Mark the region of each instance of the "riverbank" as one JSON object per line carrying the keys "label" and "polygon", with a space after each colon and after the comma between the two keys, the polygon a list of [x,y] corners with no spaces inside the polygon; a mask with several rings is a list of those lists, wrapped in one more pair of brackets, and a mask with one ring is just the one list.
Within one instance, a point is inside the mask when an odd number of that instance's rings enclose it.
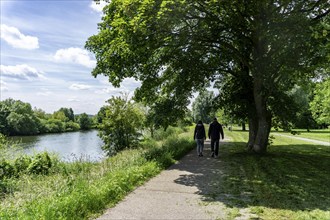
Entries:
{"label": "riverbank", "polygon": [[97,162],[76,161],[71,163],[65,163],[55,159],[52,160],[52,166],[47,175],[27,174],[22,174],[17,178],[12,178],[1,180],[1,186],[4,192],[1,196],[0,207],[0,219],[87,219],[119,201],[129,192],[150,178],[154,176],[191,150],[194,146],[194,142],[185,138],[179,138],[176,134],[167,137],[160,142],[152,141],[146,141],[140,149],[129,149],[122,152],[113,157]]}

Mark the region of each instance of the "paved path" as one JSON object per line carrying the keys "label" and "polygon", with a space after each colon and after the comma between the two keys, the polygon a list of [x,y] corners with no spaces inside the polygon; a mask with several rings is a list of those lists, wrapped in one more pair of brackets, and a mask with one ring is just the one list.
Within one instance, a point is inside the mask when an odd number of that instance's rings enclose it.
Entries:
{"label": "paved path", "polygon": [[131,193],[121,202],[114,207],[107,210],[105,214],[97,219],[177,219],[226,219],[223,205],[219,203],[212,203],[204,202],[207,200],[205,196],[212,193],[212,188],[217,187],[214,183],[212,186],[212,178],[215,175],[221,175],[221,170],[218,168],[222,165],[221,157],[216,159],[210,157],[210,149],[209,142],[205,142],[204,157],[197,157],[196,150],[191,151],[177,163],[173,165],[168,169],[163,171],[157,176],[153,178],[144,185],[139,187]]}
{"label": "paved path", "polygon": [[330,136],[329,138],[329,142],[322,141],[310,139],[301,137],[298,137],[287,135],[276,133],[270,133],[273,134],[280,136],[291,138],[299,140],[301,140],[305,141],[310,142],[321,145],[330,146]]}

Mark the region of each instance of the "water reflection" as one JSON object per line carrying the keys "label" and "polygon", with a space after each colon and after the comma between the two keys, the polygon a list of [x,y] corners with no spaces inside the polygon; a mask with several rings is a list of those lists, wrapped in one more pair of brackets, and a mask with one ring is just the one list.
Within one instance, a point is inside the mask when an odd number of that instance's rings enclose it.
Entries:
{"label": "water reflection", "polygon": [[92,131],[69,132],[65,133],[53,134],[49,134],[33,136],[23,136],[11,137],[10,139],[14,141],[19,141],[21,146],[24,150],[25,153],[30,154],[35,152],[46,151],[55,153],[59,155],[62,160],[67,161],[73,161],[79,159],[89,160],[94,161],[98,161],[102,159],[105,155],[102,150],[101,147],[103,144],[102,140],[97,136],[97,130],[90,130]]}

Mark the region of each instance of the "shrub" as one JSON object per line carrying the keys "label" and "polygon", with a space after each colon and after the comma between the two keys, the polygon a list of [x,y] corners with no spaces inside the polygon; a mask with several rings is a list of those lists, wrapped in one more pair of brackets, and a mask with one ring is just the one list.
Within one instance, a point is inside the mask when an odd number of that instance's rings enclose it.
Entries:
{"label": "shrub", "polygon": [[170,136],[176,135],[177,134],[182,133],[183,130],[181,128],[169,126],[166,130],[164,130],[160,129],[156,131],[154,136],[155,140],[163,140]]}
{"label": "shrub", "polygon": [[68,122],[66,122],[65,125],[65,131],[78,131],[80,129],[80,125],[77,123],[70,121]]}
{"label": "shrub", "polygon": [[58,133],[63,132],[65,131],[65,127],[63,122],[57,119],[49,119],[45,125],[47,132],[52,133]]}
{"label": "shrub", "polygon": [[28,167],[28,171],[29,173],[40,174],[47,174],[49,173],[49,169],[52,167],[52,163],[50,158],[47,152],[43,152],[45,153],[40,153],[35,156],[32,161]]}
{"label": "shrub", "polygon": [[8,162],[6,160],[2,159],[0,162],[0,180],[7,178],[9,178],[15,175],[15,170],[13,166]]}
{"label": "shrub", "polygon": [[21,156],[17,158],[16,159],[14,163],[15,169],[17,173],[19,173],[27,171],[28,168],[31,163],[32,162],[31,157],[27,156]]}

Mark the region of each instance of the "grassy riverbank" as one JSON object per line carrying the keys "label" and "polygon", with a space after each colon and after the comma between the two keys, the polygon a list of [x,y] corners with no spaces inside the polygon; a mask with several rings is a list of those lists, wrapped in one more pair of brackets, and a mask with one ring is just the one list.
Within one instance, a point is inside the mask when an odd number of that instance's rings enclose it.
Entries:
{"label": "grassy riverbank", "polygon": [[[267,156],[262,157],[250,154],[245,151],[245,144],[248,137],[248,132],[238,131],[226,132],[226,135],[231,137],[231,141],[222,147],[223,156],[222,154],[223,165],[220,169],[225,173],[215,181],[220,185],[218,191],[214,194],[210,196],[213,201],[219,200],[227,205],[233,219],[241,215],[243,210],[247,208],[252,213],[263,219],[330,219],[330,193],[328,185],[330,178],[330,148],[327,146],[323,146],[289,138],[276,136],[272,144],[269,148],[269,152]],[[227,195],[224,200],[222,195]]]}
{"label": "grassy riverbank", "polygon": [[6,192],[2,197],[0,203],[0,219],[86,219],[96,215],[106,208],[114,205],[137,186],[154,176],[191,150],[195,145],[190,138],[179,137],[178,131],[172,132],[169,136],[163,135],[163,139],[158,141],[152,140],[145,141],[140,149],[133,149],[124,151],[115,156],[98,163],[79,161],[71,163],[64,163],[52,157],[52,165],[48,175],[22,174],[17,178],[12,178],[1,181],[5,182]]}

